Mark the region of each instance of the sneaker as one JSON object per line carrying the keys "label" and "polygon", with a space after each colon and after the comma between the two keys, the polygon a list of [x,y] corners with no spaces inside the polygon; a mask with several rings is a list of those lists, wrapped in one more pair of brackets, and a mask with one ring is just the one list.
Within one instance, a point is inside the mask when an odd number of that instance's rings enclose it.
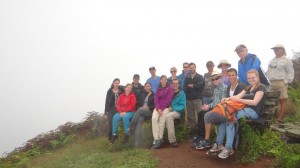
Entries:
{"label": "sneaker", "polygon": [[116,141],[117,137],[117,135],[112,135],[110,142],[110,144],[112,144]]}
{"label": "sneaker", "polygon": [[129,139],[129,135],[127,134],[124,135],[123,143],[127,143]]}
{"label": "sneaker", "polygon": [[177,141],[173,142],[172,141],[171,146],[175,148],[179,146],[177,142],[175,142]]}
{"label": "sneaker", "polygon": [[213,146],[209,151],[211,153],[218,152],[224,150],[224,148],[225,148],[223,144],[218,145],[217,143],[214,143]]}
{"label": "sneaker", "polygon": [[218,154],[219,158],[224,159],[228,158],[230,155],[234,154],[234,153],[233,149],[230,149],[224,148],[220,154],[219,155]]}
{"label": "sneaker", "polygon": [[161,146],[163,143],[164,142],[163,139],[158,139],[160,140],[156,140],[155,144],[152,145],[151,150],[158,149],[160,146],[161,148]]}
{"label": "sneaker", "polygon": [[195,148],[199,150],[206,149],[206,148],[210,148],[211,146],[211,144],[209,140],[204,140],[200,142]]}

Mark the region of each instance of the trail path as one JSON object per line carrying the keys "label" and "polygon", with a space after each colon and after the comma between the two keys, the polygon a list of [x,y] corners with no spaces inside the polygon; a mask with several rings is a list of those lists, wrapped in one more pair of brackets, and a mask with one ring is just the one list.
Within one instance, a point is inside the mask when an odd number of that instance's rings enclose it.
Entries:
{"label": "trail path", "polygon": [[154,151],[154,156],[160,160],[158,168],[199,168],[251,168],[255,167],[262,168],[267,168],[271,167],[274,162],[274,159],[265,157],[260,159],[256,162],[251,164],[245,165],[236,163],[235,160],[234,155],[224,160],[221,159],[216,156],[209,156],[206,154],[206,150],[202,151],[194,149],[192,144],[187,140],[185,140],[179,143],[179,147],[175,148],[171,147],[167,142],[159,149]]}

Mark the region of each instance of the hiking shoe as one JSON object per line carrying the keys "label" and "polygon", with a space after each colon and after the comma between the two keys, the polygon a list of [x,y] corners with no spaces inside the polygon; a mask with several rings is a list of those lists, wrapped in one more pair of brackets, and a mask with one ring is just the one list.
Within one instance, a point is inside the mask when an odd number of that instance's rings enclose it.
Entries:
{"label": "hiking shoe", "polygon": [[116,141],[117,137],[117,135],[112,135],[110,142],[110,144],[112,144]]}
{"label": "hiking shoe", "polygon": [[228,158],[230,155],[234,154],[234,150],[232,149],[230,149],[224,148],[220,154],[218,156],[219,158],[224,159]]}
{"label": "hiking shoe", "polygon": [[211,153],[218,152],[224,150],[224,148],[225,148],[223,144],[218,145],[217,143],[214,143],[213,146],[209,151]]}
{"label": "hiking shoe", "polygon": [[179,146],[177,142],[175,142],[177,141],[173,142],[172,141],[171,146],[175,148]]}
{"label": "hiking shoe", "polygon": [[164,142],[163,139],[158,139],[160,140],[156,140],[155,142],[156,143],[152,145],[151,150],[158,149],[160,146],[161,148],[161,146],[163,143]]}
{"label": "hiking shoe", "polygon": [[127,134],[124,135],[123,143],[127,143],[129,139],[129,135]]}
{"label": "hiking shoe", "polygon": [[211,144],[209,140],[204,140],[200,142],[195,148],[199,150],[205,149],[211,147]]}

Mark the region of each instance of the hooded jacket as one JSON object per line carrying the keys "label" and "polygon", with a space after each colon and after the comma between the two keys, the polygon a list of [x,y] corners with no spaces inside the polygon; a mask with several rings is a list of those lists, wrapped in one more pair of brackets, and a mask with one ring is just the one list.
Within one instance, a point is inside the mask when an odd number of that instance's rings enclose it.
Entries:
{"label": "hooded jacket", "polygon": [[165,87],[159,87],[156,92],[154,96],[154,102],[156,110],[164,110],[166,108],[170,107],[170,106],[174,92],[172,87],[170,86],[172,85],[168,85]]}
{"label": "hooded jacket", "polygon": [[[112,90],[112,88],[109,88],[106,95],[105,108],[104,114],[105,112],[106,116],[108,112],[109,113],[113,108],[115,110],[116,107],[115,96]],[[124,90],[124,86],[121,86],[120,84],[119,89],[118,96],[121,95],[121,94]]]}
{"label": "hooded jacket", "polygon": [[181,116],[182,114],[186,104],[186,97],[184,92],[183,91],[179,91],[179,92],[173,99],[171,104],[172,110],[173,111],[175,111],[178,112]]}
{"label": "hooded jacket", "polygon": [[119,113],[124,112],[135,112],[136,110],[136,98],[134,94],[135,93],[130,93],[128,96],[124,93],[122,93],[119,97],[119,98],[117,102],[117,110]]}

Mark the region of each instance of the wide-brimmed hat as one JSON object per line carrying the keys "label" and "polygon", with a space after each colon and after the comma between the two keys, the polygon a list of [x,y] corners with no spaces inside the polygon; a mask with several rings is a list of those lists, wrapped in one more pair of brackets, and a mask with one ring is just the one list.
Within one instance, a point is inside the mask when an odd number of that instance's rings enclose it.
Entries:
{"label": "wide-brimmed hat", "polygon": [[228,65],[228,68],[232,66],[231,65],[226,59],[224,59],[220,61],[217,67],[220,68],[221,68],[221,65],[224,64]]}
{"label": "wide-brimmed hat", "polygon": [[284,46],[281,44],[276,44],[275,46],[270,49],[272,49],[281,48],[285,50]]}
{"label": "wide-brimmed hat", "polygon": [[221,77],[221,74],[216,71],[213,71],[210,78],[214,78]]}

